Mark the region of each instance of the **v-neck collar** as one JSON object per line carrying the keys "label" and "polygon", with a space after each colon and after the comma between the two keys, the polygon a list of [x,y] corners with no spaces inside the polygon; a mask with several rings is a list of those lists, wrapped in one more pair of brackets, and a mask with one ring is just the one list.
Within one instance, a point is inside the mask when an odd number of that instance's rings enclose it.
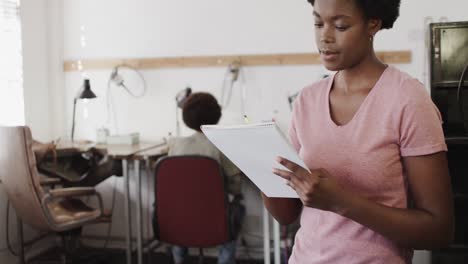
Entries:
{"label": "v-neck collar", "polygon": [[327,119],[332,126],[336,128],[344,128],[350,126],[363,110],[368,102],[374,95],[376,90],[381,86],[382,86],[381,83],[384,78],[391,67],[389,64],[384,70],[377,81],[374,85],[361,104],[358,109],[354,114],[352,118],[347,122],[345,124],[339,125],[334,121],[331,115],[331,111],[330,98],[331,88],[332,88],[335,81],[335,78],[338,72],[335,72],[330,78],[327,89],[326,96]]}

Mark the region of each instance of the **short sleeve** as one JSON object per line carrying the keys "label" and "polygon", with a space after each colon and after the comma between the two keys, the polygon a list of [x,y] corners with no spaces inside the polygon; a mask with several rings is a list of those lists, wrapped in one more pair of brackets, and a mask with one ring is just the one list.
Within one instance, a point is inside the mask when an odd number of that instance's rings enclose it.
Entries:
{"label": "short sleeve", "polygon": [[176,138],[172,137],[168,139],[167,144],[169,150],[168,152],[168,156],[172,156],[174,155],[174,151],[176,142]]}
{"label": "short sleeve", "polygon": [[427,155],[443,151],[447,151],[442,126],[442,121],[440,113],[432,101],[429,95],[424,89],[424,87],[418,82],[412,81],[407,84],[408,98],[402,110],[400,128],[400,147],[401,157]]}

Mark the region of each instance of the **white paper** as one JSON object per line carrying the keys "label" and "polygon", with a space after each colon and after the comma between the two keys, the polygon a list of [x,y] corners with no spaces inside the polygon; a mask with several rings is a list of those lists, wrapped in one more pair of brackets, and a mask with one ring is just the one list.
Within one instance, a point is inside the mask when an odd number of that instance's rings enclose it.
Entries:
{"label": "white paper", "polygon": [[273,122],[269,123],[264,123],[233,126],[228,126],[208,125],[202,126],[202,130],[209,140],[247,176],[263,193],[269,197],[279,197],[298,198],[297,194],[293,189],[286,185],[286,181],[272,172],[273,168],[279,168],[286,169],[276,162],[276,157],[280,156],[290,160],[306,168],[305,165],[289,142]]}

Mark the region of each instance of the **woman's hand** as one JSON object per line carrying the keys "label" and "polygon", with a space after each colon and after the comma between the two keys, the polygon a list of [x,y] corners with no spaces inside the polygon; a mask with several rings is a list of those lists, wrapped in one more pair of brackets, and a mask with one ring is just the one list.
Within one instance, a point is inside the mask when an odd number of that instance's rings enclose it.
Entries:
{"label": "woman's hand", "polygon": [[345,210],[343,201],[345,201],[349,195],[325,169],[318,169],[309,171],[293,162],[279,156],[276,160],[290,171],[274,168],[273,173],[287,180],[287,185],[294,189],[297,193],[304,206],[310,207],[342,214]]}

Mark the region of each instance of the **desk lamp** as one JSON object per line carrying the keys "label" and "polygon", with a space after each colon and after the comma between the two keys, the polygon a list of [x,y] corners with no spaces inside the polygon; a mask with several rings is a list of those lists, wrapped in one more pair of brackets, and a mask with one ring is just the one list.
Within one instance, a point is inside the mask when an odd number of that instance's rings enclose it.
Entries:
{"label": "desk lamp", "polygon": [[189,96],[192,94],[192,89],[189,87],[187,87],[176,94],[176,135],[179,136],[180,136],[180,132],[179,113],[179,108],[182,109]]}
{"label": "desk lamp", "polygon": [[83,99],[91,99],[96,98],[96,96],[92,90],[91,91],[90,83],[89,79],[85,79],[84,82],[83,86],[83,90],[74,98],[73,107],[73,113],[72,126],[71,137],[71,141],[74,142],[75,118],[76,108],[77,101]]}

